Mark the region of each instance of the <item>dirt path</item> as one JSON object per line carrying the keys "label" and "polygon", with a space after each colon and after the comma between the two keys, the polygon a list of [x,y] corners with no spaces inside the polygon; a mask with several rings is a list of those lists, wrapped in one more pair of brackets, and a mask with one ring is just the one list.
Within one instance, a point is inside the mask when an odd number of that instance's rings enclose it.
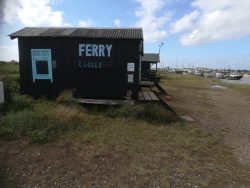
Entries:
{"label": "dirt path", "polygon": [[176,85],[170,83],[165,85],[165,88],[172,97],[171,101],[169,101],[169,105],[179,113],[177,114],[190,116],[195,119],[197,126],[201,127],[207,131],[215,135],[220,139],[224,140],[227,146],[233,148],[234,154],[239,162],[246,165],[250,165],[250,96],[247,96],[229,88],[222,89],[216,88],[211,88],[211,83],[206,84],[200,88]]}

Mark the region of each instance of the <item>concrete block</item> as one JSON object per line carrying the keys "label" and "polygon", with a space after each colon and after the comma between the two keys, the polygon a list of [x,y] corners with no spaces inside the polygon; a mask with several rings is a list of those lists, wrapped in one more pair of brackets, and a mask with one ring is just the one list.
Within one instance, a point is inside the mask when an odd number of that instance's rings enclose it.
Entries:
{"label": "concrete block", "polygon": [[181,119],[188,122],[194,122],[195,121],[192,117],[188,116],[180,116]]}

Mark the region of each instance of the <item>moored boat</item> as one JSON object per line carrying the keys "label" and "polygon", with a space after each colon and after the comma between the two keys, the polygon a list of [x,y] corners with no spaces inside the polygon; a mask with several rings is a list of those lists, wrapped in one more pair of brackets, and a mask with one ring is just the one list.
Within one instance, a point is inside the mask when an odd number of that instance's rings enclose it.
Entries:
{"label": "moored boat", "polygon": [[239,80],[244,76],[239,73],[235,72],[234,72],[230,74],[229,75],[227,79],[232,80]]}

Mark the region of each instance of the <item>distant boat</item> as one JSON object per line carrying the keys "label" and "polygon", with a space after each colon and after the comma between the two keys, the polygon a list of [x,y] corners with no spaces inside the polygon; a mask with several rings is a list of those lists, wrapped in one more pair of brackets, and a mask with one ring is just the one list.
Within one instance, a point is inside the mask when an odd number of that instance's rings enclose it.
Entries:
{"label": "distant boat", "polygon": [[216,72],[215,77],[219,79],[225,79],[225,74],[220,72]]}
{"label": "distant boat", "polygon": [[239,80],[244,76],[239,73],[235,72],[234,72],[230,74],[229,75],[227,79],[232,80]]}

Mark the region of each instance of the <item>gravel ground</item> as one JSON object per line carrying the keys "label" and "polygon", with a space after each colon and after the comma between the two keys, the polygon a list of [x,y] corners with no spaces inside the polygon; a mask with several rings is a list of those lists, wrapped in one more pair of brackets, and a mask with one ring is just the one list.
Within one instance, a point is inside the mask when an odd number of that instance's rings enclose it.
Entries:
{"label": "gravel ground", "polygon": [[205,84],[202,88],[190,87],[183,85],[183,88],[179,85],[177,86],[168,82],[167,84],[163,85],[168,92],[171,96],[171,100],[169,101],[169,105],[176,110],[178,114],[191,116],[196,122],[195,123],[200,127],[216,136],[225,142],[227,146],[233,148],[234,154],[239,162],[245,165],[250,165],[250,96],[244,95],[236,91],[229,88],[211,88],[212,84]]}

